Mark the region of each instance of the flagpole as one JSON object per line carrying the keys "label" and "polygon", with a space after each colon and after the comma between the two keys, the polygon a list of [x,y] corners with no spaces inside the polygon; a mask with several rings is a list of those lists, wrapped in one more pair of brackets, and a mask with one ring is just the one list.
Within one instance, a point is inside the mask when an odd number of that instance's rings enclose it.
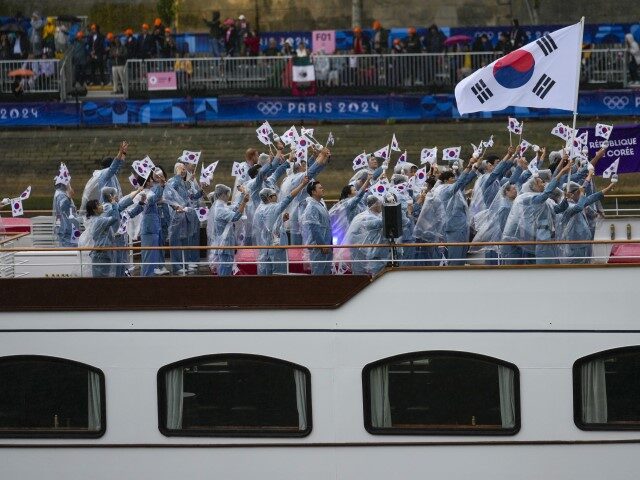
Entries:
{"label": "flagpole", "polygon": [[[571,155],[576,135],[576,128],[578,109],[579,86],[582,54],[582,46],[585,16],[582,16],[580,23],[580,33],[578,37],[578,61],[576,67],[575,92],[574,101],[573,123],[572,130],[572,138],[569,147],[569,154]],[[567,189],[567,193],[569,190],[569,183],[571,179],[571,168],[568,172]]]}

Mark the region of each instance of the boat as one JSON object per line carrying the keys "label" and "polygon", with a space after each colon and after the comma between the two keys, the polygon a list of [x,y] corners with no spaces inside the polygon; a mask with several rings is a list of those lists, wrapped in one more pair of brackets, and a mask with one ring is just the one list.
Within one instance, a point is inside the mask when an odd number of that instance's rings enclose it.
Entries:
{"label": "boat", "polygon": [[[438,267],[388,266],[377,275],[234,277],[83,278],[45,273],[0,279],[0,450],[3,478],[113,479],[117,478],[372,479],[437,477],[491,479],[581,478],[635,478],[633,458],[640,442],[640,388],[639,267],[637,263],[614,263],[596,264]],[[620,224],[606,241],[626,245],[629,219],[615,219]],[[37,264],[45,263],[9,250],[5,243],[2,254]],[[611,234],[610,223],[603,223],[600,234]]]}

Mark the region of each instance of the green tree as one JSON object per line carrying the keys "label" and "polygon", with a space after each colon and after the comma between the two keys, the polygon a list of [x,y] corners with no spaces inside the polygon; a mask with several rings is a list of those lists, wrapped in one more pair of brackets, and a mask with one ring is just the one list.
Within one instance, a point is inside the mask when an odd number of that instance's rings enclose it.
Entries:
{"label": "green tree", "polygon": [[159,16],[165,25],[171,25],[175,17],[176,11],[176,6],[174,0],[158,0],[157,5],[157,11]]}

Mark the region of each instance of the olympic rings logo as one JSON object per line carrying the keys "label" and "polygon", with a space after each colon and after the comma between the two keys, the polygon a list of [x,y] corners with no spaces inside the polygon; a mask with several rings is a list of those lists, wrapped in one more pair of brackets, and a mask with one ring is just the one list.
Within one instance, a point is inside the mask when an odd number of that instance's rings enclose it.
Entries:
{"label": "olympic rings logo", "polygon": [[625,108],[629,103],[629,98],[625,96],[605,96],[602,103],[610,109],[618,109],[620,110]]}
{"label": "olympic rings logo", "polygon": [[282,102],[261,102],[257,104],[257,109],[264,115],[275,115],[282,110]]}

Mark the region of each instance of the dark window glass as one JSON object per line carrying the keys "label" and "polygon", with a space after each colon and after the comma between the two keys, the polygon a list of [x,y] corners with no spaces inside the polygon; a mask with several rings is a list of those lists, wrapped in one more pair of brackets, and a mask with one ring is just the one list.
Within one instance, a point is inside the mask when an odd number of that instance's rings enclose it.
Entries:
{"label": "dark window glass", "polygon": [[578,360],[574,366],[574,408],[576,424],[581,428],[590,429],[640,429],[640,347],[633,347],[606,351]]}
{"label": "dark window glass", "polygon": [[22,356],[0,358],[0,435],[5,436],[17,435],[22,436],[100,436],[104,431],[105,419],[104,406],[104,377],[100,371],[80,363],[48,357]]}
{"label": "dark window glass", "polygon": [[519,400],[518,373],[515,366],[489,357],[455,352],[424,352],[394,357],[365,366],[363,374],[365,413],[365,427],[372,433],[391,434],[434,433],[453,434],[470,433],[483,434],[487,433],[514,434],[519,428]]}
{"label": "dark window glass", "polygon": [[310,375],[307,369],[284,361],[264,357],[244,355],[202,357],[167,366],[160,370],[158,378],[160,401],[160,427],[162,432],[168,435],[274,436],[300,436],[308,434],[311,428]]}

